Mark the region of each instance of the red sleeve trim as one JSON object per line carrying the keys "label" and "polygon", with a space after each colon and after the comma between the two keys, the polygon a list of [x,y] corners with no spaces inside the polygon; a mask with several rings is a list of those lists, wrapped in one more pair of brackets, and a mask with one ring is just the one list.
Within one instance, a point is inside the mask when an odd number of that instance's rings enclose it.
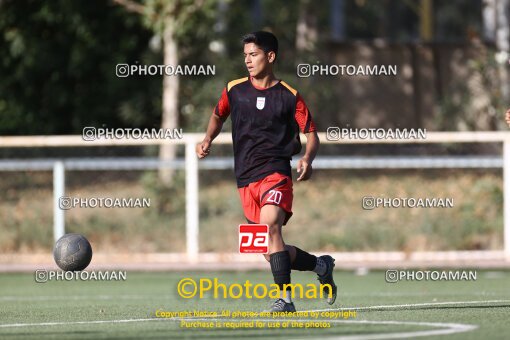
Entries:
{"label": "red sleeve trim", "polygon": [[295,119],[298,124],[299,128],[302,133],[307,133],[311,132],[316,131],[316,126],[312,119],[311,113],[310,113],[306,104],[300,94],[298,92],[296,102],[296,106]]}
{"label": "red sleeve trim", "polygon": [[214,114],[223,119],[226,119],[230,114],[230,108],[226,88],[224,88],[222,92],[221,96],[214,110]]}

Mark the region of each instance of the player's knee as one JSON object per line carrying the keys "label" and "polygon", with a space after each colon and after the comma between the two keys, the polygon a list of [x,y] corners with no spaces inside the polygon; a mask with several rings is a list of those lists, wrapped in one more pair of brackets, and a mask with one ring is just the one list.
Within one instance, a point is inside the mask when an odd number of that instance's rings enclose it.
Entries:
{"label": "player's knee", "polygon": [[270,255],[268,254],[263,254],[263,255],[267,262],[270,262]]}
{"label": "player's knee", "polygon": [[281,235],[281,226],[276,223],[274,224],[269,224],[269,229],[268,231],[270,240],[272,238],[273,238],[282,236]]}

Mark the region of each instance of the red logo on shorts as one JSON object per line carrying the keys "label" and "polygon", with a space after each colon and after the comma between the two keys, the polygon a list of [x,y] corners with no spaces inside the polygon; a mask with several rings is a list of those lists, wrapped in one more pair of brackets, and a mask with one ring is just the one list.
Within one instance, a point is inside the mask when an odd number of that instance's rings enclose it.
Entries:
{"label": "red logo on shorts", "polygon": [[268,254],[268,231],[269,227],[265,224],[240,224],[239,227],[239,249],[240,253],[253,253]]}

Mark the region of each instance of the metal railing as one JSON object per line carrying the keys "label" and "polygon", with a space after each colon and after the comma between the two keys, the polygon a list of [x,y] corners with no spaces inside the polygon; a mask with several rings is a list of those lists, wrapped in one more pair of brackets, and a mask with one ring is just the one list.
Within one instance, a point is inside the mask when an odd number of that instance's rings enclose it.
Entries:
{"label": "metal railing", "polygon": [[[18,147],[22,148],[37,147],[70,147],[119,146],[141,146],[171,143],[185,146],[185,161],[179,159],[172,162],[161,162],[156,159],[130,158],[122,159],[80,159],[6,160],[0,161],[0,171],[29,170],[53,170],[54,236],[56,240],[65,233],[65,210],[59,209],[59,198],[65,195],[65,169],[95,170],[154,169],[161,167],[184,168],[186,173],[186,247],[188,259],[192,262],[197,261],[199,252],[198,236],[199,228],[198,169],[225,169],[233,167],[233,160],[229,158],[213,158],[198,162],[195,152],[195,146],[202,140],[204,135],[200,133],[185,133],[182,139],[163,140],[149,139],[97,139],[93,141],[84,141],[81,135],[65,136],[22,136],[0,137],[0,147],[9,148]],[[506,199],[505,194],[510,192],[510,132],[427,132],[427,139],[406,139],[400,140],[390,139],[341,139],[337,141],[326,140],[326,133],[318,133],[322,144],[382,144],[447,143],[503,143],[503,157],[456,156],[430,157],[397,156],[387,157],[320,157],[315,160],[314,167],[323,169],[338,168],[346,169],[377,168],[503,168],[504,194],[504,257],[510,261],[510,199]],[[222,133],[215,139],[214,144],[232,144],[231,133]]]}

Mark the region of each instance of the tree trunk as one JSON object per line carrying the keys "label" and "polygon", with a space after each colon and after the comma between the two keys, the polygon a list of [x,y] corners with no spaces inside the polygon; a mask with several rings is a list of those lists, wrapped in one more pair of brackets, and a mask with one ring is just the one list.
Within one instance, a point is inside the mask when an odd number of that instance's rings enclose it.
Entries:
{"label": "tree trunk", "polygon": [[422,42],[432,42],[434,37],[433,28],[434,23],[433,14],[433,4],[432,0],[421,0],[420,5],[420,36]]}
{"label": "tree trunk", "polygon": [[503,100],[507,103],[510,99],[509,74],[507,64],[510,52],[510,12],[510,0],[500,0],[497,4],[497,18],[496,41],[496,45],[499,52],[498,53],[502,55],[503,62],[500,62],[499,67],[500,84]]}
{"label": "tree trunk", "polygon": [[496,35],[496,20],[497,22],[496,15],[497,11],[496,10],[496,0],[484,0],[482,8],[483,26],[483,35],[484,39],[488,42],[494,43]]}
{"label": "tree trunk", "polygon": [[[179,82],[179,78],[177,75],[169,76],[164,74],[163,82],[162,105],[162,118],[161,129],[171,129],[178,128],[179,120],[178,100]],[[174,36],[175,23],[171,16],[165,19],[165,24],[163,36],[164,52],[164,65],[178,65],[178,47],[177,42]],[[166,144],[160,145],[159,155],[159,159],[163,161],[175,161],[177,148],[176,145]],[[172,182],[174,170],[167,168],[159,168],[159,179],[164,185],[169,186]]]}
{"label": "tree trunk", "polygon": [[315,51],[316,46],[318,38],[317,18],[313,6],[315,3],[308,0],[301,0],[299,4],[299,13],[297,22],[296,33],[296,48],[298,52],[311,52]]}
{"label": "tree trunk", "polygon": [[342,42],[346,40],[346,33],[345,10],[345,0],[331,0],[330,3],[330,18],[331,34],[331,38],[336,42]]}

